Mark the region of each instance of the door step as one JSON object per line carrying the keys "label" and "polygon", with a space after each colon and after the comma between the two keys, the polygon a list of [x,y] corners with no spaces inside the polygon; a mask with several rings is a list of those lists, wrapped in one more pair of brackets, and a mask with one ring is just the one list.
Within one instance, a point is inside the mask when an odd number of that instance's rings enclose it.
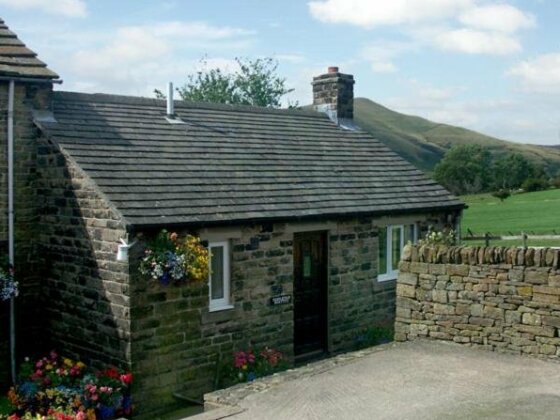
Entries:
{"label": "door step", "polygon": [[317,361],[325,358],[329,356],[328,355],[326,351],[322,350],[314,350],[316,351],[312,351],[300,354],[295,356],[295,364],[298,365],[304,364],[311,361]]}

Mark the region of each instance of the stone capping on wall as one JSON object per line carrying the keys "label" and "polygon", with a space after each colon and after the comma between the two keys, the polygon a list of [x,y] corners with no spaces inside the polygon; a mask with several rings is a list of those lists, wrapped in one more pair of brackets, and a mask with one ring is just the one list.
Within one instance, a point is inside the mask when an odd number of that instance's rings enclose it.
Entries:
{"label": "stone capping on wall", "polygon": [[463,264],[468,265],[491,264],[508,264],[516,266],[560,268],[560,248],[528,248],[526,249],[518,247],[475,247],[432,245],[413,245],[407,244],[403,250],[402,261],[411,262],[417,262],[437,264]]}

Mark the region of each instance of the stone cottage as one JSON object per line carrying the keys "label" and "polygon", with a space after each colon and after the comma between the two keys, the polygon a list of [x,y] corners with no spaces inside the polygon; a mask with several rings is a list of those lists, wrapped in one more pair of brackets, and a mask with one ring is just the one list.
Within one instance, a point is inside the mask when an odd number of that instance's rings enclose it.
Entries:
{"label": "stone cottage", "polygon": [[[252,345],[267,345],[283,351],[291,363],[353,349],[356,337],[365,328],[393,323],[397,266],[403,244],[425,232],[428,225],[458,225],[464,204],[353,123],[353,77],[332,68],[312,81],[315,111],[270,109],[175,101],[172,116],[167,113],[165,101],[145,98],[52,91],[57,78],[0,20],[0,62],[2,206],[6,207],[7,100],[10,82],[14,84],[16,268],[24,293],[17,301],[18,355],[29,353],[29,345],[55,346],[68,354],[79,355],[91,363],[114,363],[129,367],[137,377],[135,396],[144,413],[173,403],[177,395],[196,398],[216,385],[218,364],[235,350]],[[213,253],[211,264],[221,273],[210,284],[167,288],[139,276],[138,265],[145,241],[164,229],[200,235]],[[116,260],[120,242],[133,243],[128,261]],[[5,239],[8,232],[3,222],[0,231]]]}

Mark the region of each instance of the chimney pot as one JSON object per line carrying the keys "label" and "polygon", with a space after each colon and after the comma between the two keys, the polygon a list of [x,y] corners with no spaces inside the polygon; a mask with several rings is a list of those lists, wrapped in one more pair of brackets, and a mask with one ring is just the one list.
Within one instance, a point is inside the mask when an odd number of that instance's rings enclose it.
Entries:
{"label": "chimney pot", "polygon": [[339,72],[339,68],[336,66],[331,66],[329,67],[328,68],[328,73],[337,73]]}

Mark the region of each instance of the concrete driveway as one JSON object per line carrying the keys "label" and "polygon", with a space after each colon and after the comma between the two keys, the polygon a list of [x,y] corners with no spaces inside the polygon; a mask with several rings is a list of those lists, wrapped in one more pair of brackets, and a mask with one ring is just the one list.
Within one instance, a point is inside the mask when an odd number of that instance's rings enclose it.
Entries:
{"label": "concrete driveway", "polygon": [[315,363],[308,366],[208,395],[206,400],[218,404],[222,407],[202,414],[199,418],[212,419],[227,417],[234,420],[251,419],[335,419],[339,420],[354,419],[560,419],[560,363],[506,354],[499,354],[441,342],[418,341],[413,343],[391,344]]}

